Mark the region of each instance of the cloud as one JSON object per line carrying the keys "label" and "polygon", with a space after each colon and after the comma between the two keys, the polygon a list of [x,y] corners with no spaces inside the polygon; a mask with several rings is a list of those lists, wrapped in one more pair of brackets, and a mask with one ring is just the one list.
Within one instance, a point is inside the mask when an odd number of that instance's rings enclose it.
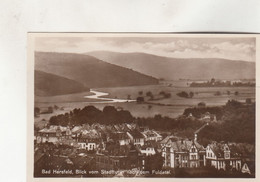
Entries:
{"label": "cloud", "polygon": [[163,56],[179,58],[221,58],[237,60],[251,61],[255,61],[255,41],[252,39],[218,38],[211,39],[209,38],[205,39],[201,38],[178,38],[160,39],[148,38],[144,39],[132,38],[125,38],[91,37],[87,38],[75,37],[62,37],[56,38],[49,37],[47,38],[41,38],[37,39],[36,44],[36,50],[41,51],[61,52],[82,53],[103,50],[119,52],[141,52],[159,55],[159,56]]}

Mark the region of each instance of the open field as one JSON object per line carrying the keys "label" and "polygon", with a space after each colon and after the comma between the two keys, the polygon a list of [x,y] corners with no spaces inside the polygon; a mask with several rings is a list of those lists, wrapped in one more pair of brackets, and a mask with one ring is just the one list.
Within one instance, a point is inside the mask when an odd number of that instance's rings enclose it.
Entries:
{"label": "open field", "polygon": [[[63,107],[63,109],[54,110],[54,113],[50,114],[41,114],[39,118],[35,118],[35,122],[41,125],[49,120],[51,116],[64,113],[76,108],[82,108],[88,105],[93,105],[101,110],[107,105],[112,105],[118,108],[128,110],[136,117],[152,117],[157,114],[160,114],[164,116],[176,117],[182,114],[185,108],[196,106],[199,102],[205,102],[207,106],[211,106],[224,105],[229,99],[233,99],[244,102],[246,98],[255,99],[255,88],[253,87],[187,87],[184,80],[175,82],[172,82],[170,87],[169,84],[167,84],[140,86],[123,87],[105,88],[98,88],[97,91],[109,93],[108,98],[128,99],[129,95],[131,99],[135,99],[139,96],[143,96],[148,103],[139,104],[135,102],[121,103],[88,103],[101,100],[89,99],[83,97],[85,96],[93,94],[89,92],[48,97],[35,97],[35,106],[41,108],[41,109],[56,105],[60,108]],[[156,98],[160,98],[159,93],[162,91],[169,93],[171,93],[171,97],[166,99],[161,99],[150,101],[146,94],[150,90]],[[176,95],[177,93],[183,91],[188,92],[195,92],[193,98],[182,98]],[[213,95],[218,91],[222,94],[219,96]],[[229,96],[226,91],[231,91]],[[238,90],[238,95],[233,94]],[[142,90],[142,94],[138,93]]]}
{"label": "open field", "polygon": [[74,102],[91,101],[83,97],[85,96],[92,95],[92,93],[88,92],[80,92],[82,93],[69,94],[65,95],[49,96],[35,96],[35,106],[38,107],[38,106],[40,107],[43,105],[41,104],[47,103],[47,106],[50,103],[61,103]]}

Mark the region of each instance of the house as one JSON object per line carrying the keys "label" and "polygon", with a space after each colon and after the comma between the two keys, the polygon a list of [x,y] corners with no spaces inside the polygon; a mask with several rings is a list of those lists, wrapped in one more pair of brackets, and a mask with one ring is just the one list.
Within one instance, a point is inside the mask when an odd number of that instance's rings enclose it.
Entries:
{"label": "house", "polygon": [[195,120],[197,118],[193,116],[192,113],[189,113],[187,117],[187,118],[191,120]]}
{"label": "house", "polygon": [[54,151],[52,156],[58,157],[62,157],[67,158],[70,156],[74,156],[76,153],[76,149],[72,147],[66,146],[58,146],[60,147],[56,150]]}
{"label": "house", "polygon": [[182,139],[180,137],[174,136],[170,135],[172,136],[166,136],[161,142],[160,140],[161,148],[162,148],[166,146],[169,142],[173,142],[179,139]]}
{"label": "house", "polygon": [[214,114],[212,114],[208,112],[207,112],[203,114],[202,114],[200,118],[201,121],[210,122],[217,122],[216,115]]}
{"label": "house", "polygon": [[95,129],[91,129],[93,130],[82,130],[81,133],[78,138],[78,144],[80,145],[79,149],[84,149],[90,151],[96,150],[100,143],[101,142],[100,137],[98,133]]}
{"label": "house", "polygon": [[131,169],[136,168],[143,169],[145,164],[144,160],[144,156],[140,153],[140,151],[138,147],[133,145],[134,144],[124,145],[119,145],[119,143],[109,142],[106,146],[106,150],[101,152],[96,155],[96,161],[98,170],[99,169],[107,169],[111,170],[126,169]]}
{"label": "house", "polygon": [[[91,170],[95,168],[95,162],[94,157],[88,156],[77,156],[68,158],[72,163],[74,165],[75,169],[80,170],[78,169],[83,170]],[[86,176],[85,174],[84,176]]]}
{"label": "house", "polygon": [[120,126],[122,130],[122,131],[127,132],[131,130],[126,123],[122,124]]}
{"label": "house", "polygon": [[46,143],[44,142],[58,143],[61,139],[69,137],[69,136],[67,135],[71,133],[67,130],[71,130],[67,127],[65,127],[52,125],[50,126],[49,126],[40,130],[37,134],[36,139],[37,143]]}
{"label": "house", "polygon": [[111,132],[110,139],[113,140],[115,142],[117,142],[121,145],[126,145],[130,144],[130,139],[128,135],[126,134],[128,133],[122,132],[113,132],[112,134]]}
{"label": "house", "polygon": [[242,166],[241,165],[241,159],[240,155],[234,152],[232,153],[228,144],[220,143],[213,142],[206,147],[206,165],[208,166],[212,166],[219,170],[221,169],[225,170],[229,170],[233,168],[240,171]]}
{"label": "house", "polygon": [[134,130],[138,128],[137,124],[131,123],[133,124],[126,124],[126,125],[130,130]]}
{"label": "house", "polygon": [[177,168],[194,168],[198,167],[205,166],[206,163],[205,158],[205,151],[204,147],[195,141],[194,140],[182,139],[177,138],[169,137],[167,142],[163,141],[162,155],[164,158],[164,167]]}
{"label": "house", "polygon": [[77,138],[80,134],[81,131],[83,127],[81,126],[77,126],[73,127],[71,131],[72,135],[73,140],[74,139],[78,139]]}
{"label": "house", "polygon": [[73,139],[65,139],[67,138],[63,139],[59,142],[60,147],[61,146],[66,146],[71,147],[78,148],[81,146],[77,143],[79,142],[77,142]]}
{"label": "house", "polygon": [[144,145],[139,147],[141,154],[144,154],[146,156],[154,155],[159,152],[160,152],[160,144],[153,140],[149,141],[146,141]]}
{"label": "house", "polygon": [[162,136],[155,131],[153,130],[146,130],[141,133],[144,135],[146,141],[151,141],[152,140],[158,142],[156,141],[161,141],[162,140]]}
{"label": "house", "polygon": [[127,133],[127,134],[129,137],[131,141],[134,145],[139,145],[143,146],[145,142],[145,137],[141,132],[136,129],[128,132]]}

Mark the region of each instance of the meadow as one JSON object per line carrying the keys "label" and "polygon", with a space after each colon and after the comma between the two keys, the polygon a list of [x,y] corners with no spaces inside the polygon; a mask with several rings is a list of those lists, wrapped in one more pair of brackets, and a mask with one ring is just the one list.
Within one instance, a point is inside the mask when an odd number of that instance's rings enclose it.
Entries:
{"label": "meadow", "polygon": [[[224,105],[227,101],[232,99],[245,102],[246,98],[251,98],[254,102],[255,98],[255,87],[188,87],[186,81],[170,81],[166,82],[162,82],[158,85],[135,86],[125,87],[98,88],[93,90],[109,93],[108,98],[128,99],[127,98],[135,99],[140,96],[144,97],[145,103],[128,102],[124,103],[87,103],[95,101],[94,99],[88,99],[83,97],[93,93],[87,92],[74,94],[54,96],[50,97],[35,97],[35,107],[42,109],[55,105],[62,109],[53,110],[55,111],[50,114],[42,114],[38,117],[35,118],[35,122],[41,127],[49,120],[51,116],[64,113],[74,109],[75,108],[82,108],[88,105],[93,105],[99,109],[103,109],[107,105],[112,105],[119,109],[129,110],[134,117],[152,117],[157,114],[174,118],[182,114],[185,108],[194,107],[200,102],[204,102],[208,106],[213,106]],[[191,98],[183,98],[176,95],[176,94],[182,91],[188,92],[193,92],[194,96]],[[158,94],[162,91],[172,94],[170,98],[163,98]],[[150,91],[154,96],[155,100],[149,100],[149,97],[145,94]],[[222,93],[219,95],[215,95],[216,92]],[[238,91],[238,95],[233,94]]]}

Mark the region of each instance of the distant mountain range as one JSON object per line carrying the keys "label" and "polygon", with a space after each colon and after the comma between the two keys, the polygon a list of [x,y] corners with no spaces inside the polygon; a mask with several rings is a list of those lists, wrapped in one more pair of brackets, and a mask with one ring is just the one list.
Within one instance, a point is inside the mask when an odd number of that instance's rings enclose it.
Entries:
{"label": "distant mountain range", "polygon": [[135,70],[141,73],[152,76],[157,78],[161,78],[173,80],[182,79],[209,79],[213,78],[222,79],[250,79],[255,78],[255,63],[251,62],[229,60],[225,59],[213,58],[188,58],[190,59],[173,58],[158,56],[150,54],[142,53],[123,53],[104,51],[97,51],[93,52],[84,53],[93,56],[99,59],[107,62],[113,64]]}
{"label": "distant mountain range", "polygon": [[[63,77],[71,81],[75,81],[72,83],[80,90],[84,88],[116,87],[126,86],[147,85],[158,84],[158,79],[143,74],[124,67],[119,66],[102,61],[94,57],[82,54],[62,53],[39,52],[35,52],[35,70],[42,71],[46,73],[54,74],[60,77]],[[43,77],[46,79],[57,80],[62,78],[57,78],[53,79],[50,75],[45,75],[41,72],[36,72],[36,77]],[[36,79],[35,83],[36,87],[42,86],[38,82],[44,79]],[[66,80],[67,84],[70,81]],[[66,84],[64,81],[64,85]]]}
{"label": "distant mountain range", "polygon": [[41,71],[35,70],[35,95],[38,96],[50,96],[59,95],[68,94],[86,91],[89,91],[89,88],[85,87],[84,85],[73,80],[69,79],[59,76]]}

